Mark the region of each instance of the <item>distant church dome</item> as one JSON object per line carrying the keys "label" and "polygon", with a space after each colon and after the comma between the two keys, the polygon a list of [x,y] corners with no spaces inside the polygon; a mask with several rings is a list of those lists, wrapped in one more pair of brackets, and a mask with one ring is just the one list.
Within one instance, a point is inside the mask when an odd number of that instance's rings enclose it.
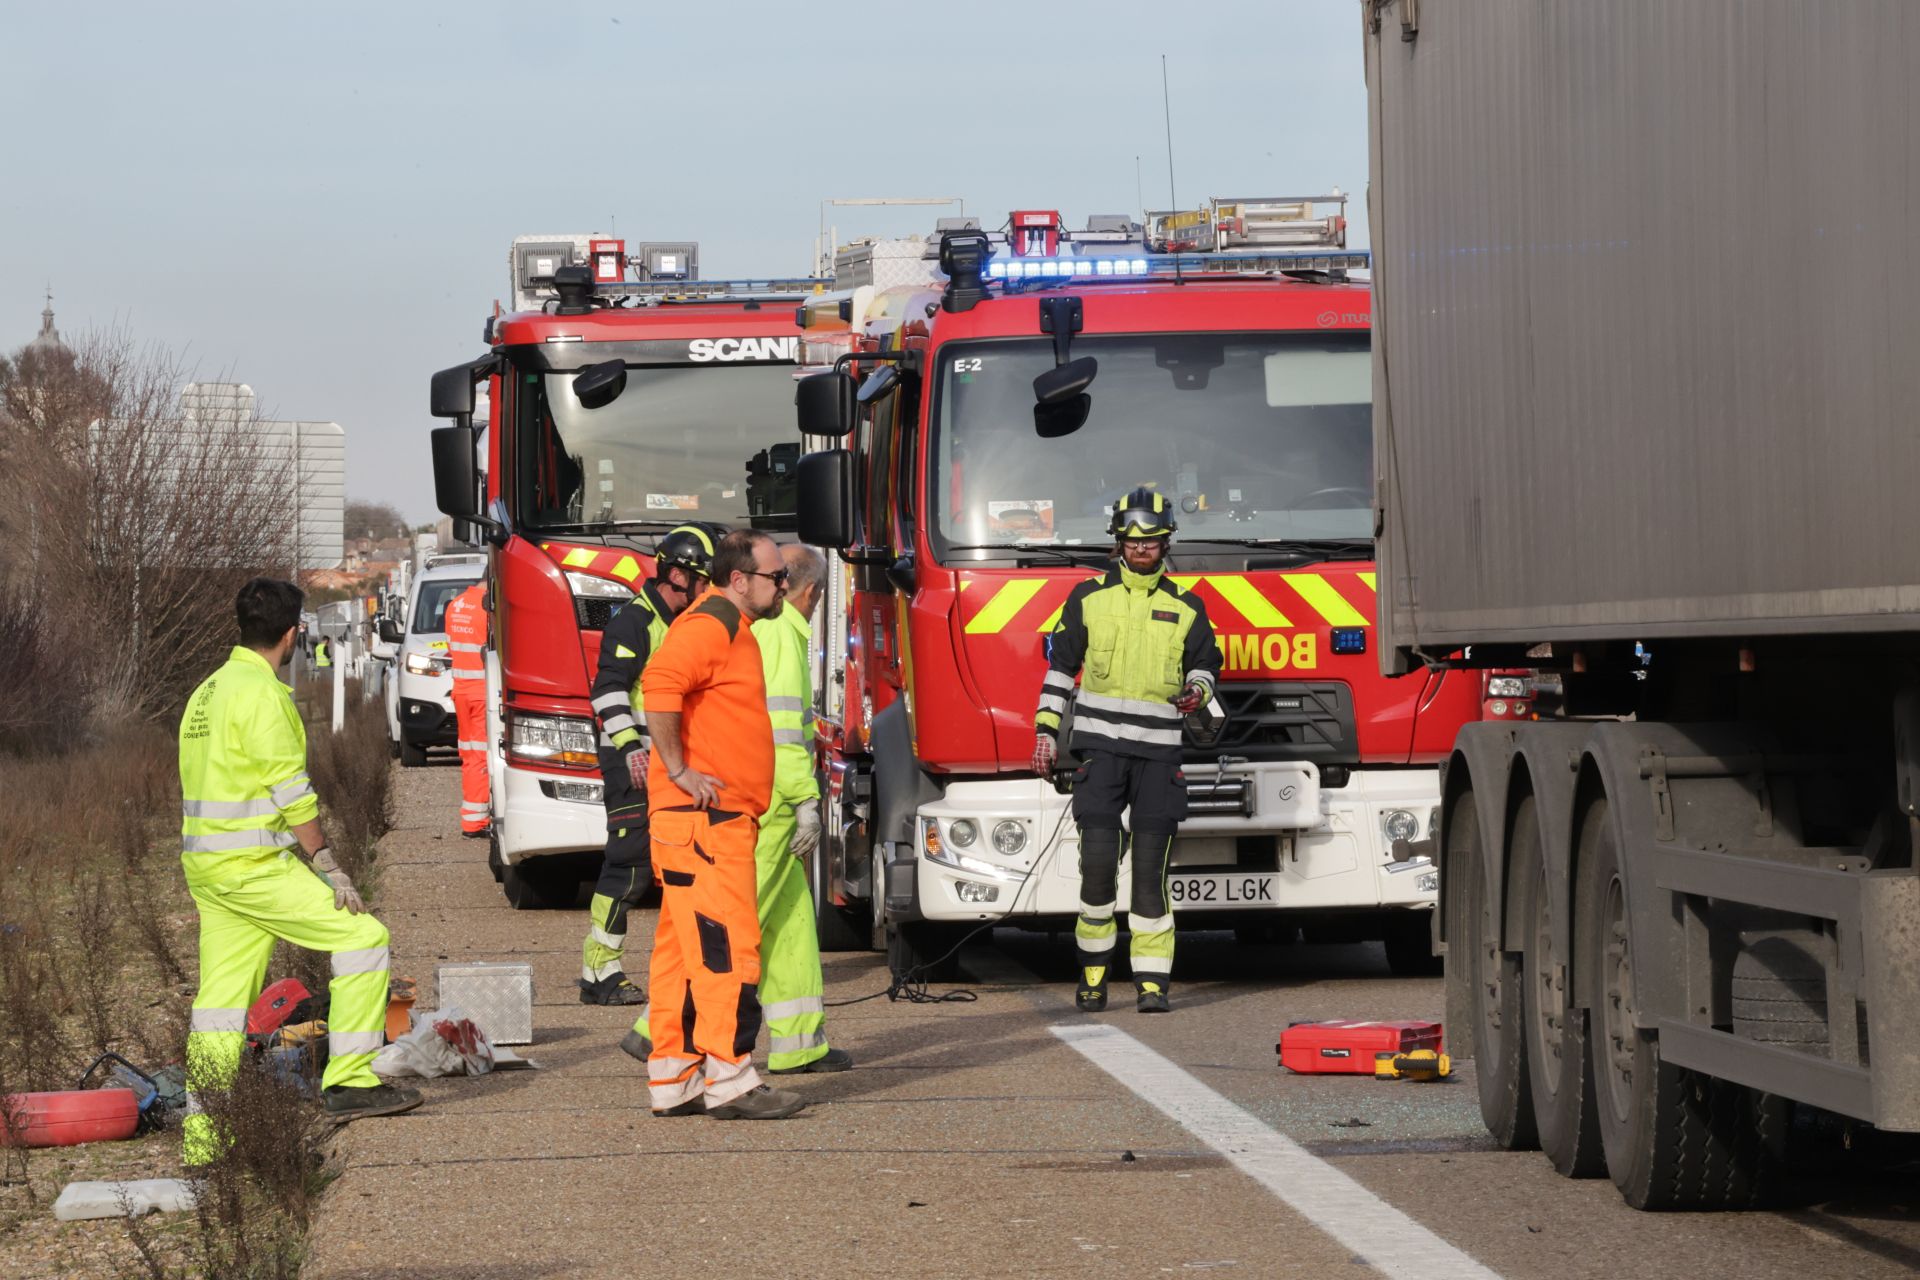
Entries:
{"label": "distant church dome", "polygon": [[55,325],[55,317],[52,305],[52,293],[49,285],[46,295],[46,305],[41,314],[42,323],[40,332],[27,346],[28,351],[57,351],[66,352],[68,349],[60,337]]}

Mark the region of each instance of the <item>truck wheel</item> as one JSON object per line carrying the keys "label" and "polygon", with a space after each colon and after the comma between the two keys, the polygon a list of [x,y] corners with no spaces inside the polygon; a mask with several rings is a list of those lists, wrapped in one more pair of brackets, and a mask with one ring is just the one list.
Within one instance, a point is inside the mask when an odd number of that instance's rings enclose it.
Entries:
{"label": "truck wheel", "polygon": [[1595,1079],[1598,1127],[1609,1173],[1630,1206],[1646,1210],[1711,1210],[1758,1207],[1768,1200],[1781,1176],[1785,1107],[1778,1099],[1670,1065],[1661,1059],[1657,1034],[1636,1029],[1635,943],[1617,845],[1604,801],[1598,801],[1582,825],[1580,919],[1585,961],[1592,965],[1598,1004],[1591,1019],[1590,1058]]}
{"label": "truck wheel", "polygon": [[390,737],[387,742],[390,759],[396,759],[400,758],[402,750],[402,745],[400,740]]}
{"label": "truck wheel", "polygon": [[508,901],[516,910],[555,909],[571,906],[579,881],[572,875],[557,875],[550,870],[530,868],[526,863],[505,866],[500,883]]}
{"label": "truck wheel", "polygon": [[898,979],[944,983],[958,981],[960,973],[957,945],[966,934],[941,922],[914,921],[897,923],[889,922],[887,926],[887,955],[890,972]]}
{"label": "truck wheel", "polygon": [[403,767],[413,768],[424,767],[428,761],[425,748],[401,739],[398,748],[398,756]]}
{"label": "truck wheel", "polygon": [[826,882],[828,866],[827,836],[823,836],[808,859],[817,935],[820,949],[825,952],[865,951],[868,946],[869,926],[857,914],[833,903]]}
{"label": "truck wheel", "polygon": [[1565,959],[1554,948],[1544,857],[1541,852],[1534,797],[1526,796],[1515,811],[1512,868],[1522,883],[1528,948],[1523,958],[1524,1022],[1531,1096],[1539,1145],[1556,1171],[1566,1177],[1589,1178],[1603,1175],[1606,1168],[1597,1125],[1592,1068],[1587,1047],[1587,1012],[1570,1004]]}
{"label": "truck wheel", "polygon": [[1412,912],[1395,912],[1395,918],[1389,920],[1383,946],[1391,974],[1400,977],[1436,977],[1442,972],[1443,960],[1432,952],[1431,919],[1426,911]]}
{"label": "truck wheel", "polygon": [[1466,965],[1470,983],[1470,1023],[1481,1114],[1489,1133],[1507,1150],[1533,1149],[1538,1143],[1529,1084],[1522,1019],[1523,990],[1520,957],[1500,947],[1501,912],[1487,883],[1476,808],[1467,796],[1453,807],[1447,849],[1453,870],[1462,877],[1463,909],[1453,953]]}

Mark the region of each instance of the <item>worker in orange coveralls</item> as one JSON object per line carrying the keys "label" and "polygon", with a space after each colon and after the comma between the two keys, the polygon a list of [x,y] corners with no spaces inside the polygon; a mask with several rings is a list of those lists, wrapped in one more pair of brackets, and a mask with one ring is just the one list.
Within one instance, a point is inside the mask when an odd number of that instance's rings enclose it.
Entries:
{"label": "worker in orange coveralls", "polygon": [[484,656],[489,622],[483,602],[486,589],[484,578],[455,597],[447,606],[444,623],[451,657],[452,695],[455,708],[462,783],[461,826],[463,837],[484,838],[491,820],[487,741],[486,690]]}
{"label": "worker in orange coveralls", "polygon": [[676,619],[640,678],[652,753],[648,781],[653,865],[663,890],[651,962],[649,998],[652,1047],[648,1062],[651,1109],[658,1116],[705,1114],[721,1119],[780,1119],[803,1109],[801,1095],[763,1085],[749,1058],[763,1019],[758,997],[760,947],[755,850],[759,818],[771,804],[775,756],[761,657],[751,624],[781,611],[788,574],[777,545],[762,531],[738,530],[721,539],[712,559],[710,588]]}

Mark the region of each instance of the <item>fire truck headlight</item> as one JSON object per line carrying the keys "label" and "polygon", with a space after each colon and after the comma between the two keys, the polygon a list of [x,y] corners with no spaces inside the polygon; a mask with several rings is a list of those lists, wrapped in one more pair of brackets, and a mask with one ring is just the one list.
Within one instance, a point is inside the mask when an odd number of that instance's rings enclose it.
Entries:
{"label": "fire truck headlight", "polygon": [[948,828],[948,836],[954,846],[960,848],[968,848],[974,845],[978,837],[978,827],[974,820],[964,818],[953,821]]}
{"label": "fire truck headlight", "polygon": [[508,719],[508,755],[526,762],[582,769],[595,769],[598,763],[593,722],[585,718],[511,714]]}
{"label": "fire truck headlight", "polygon": [[957,897],[963,903],[976,904],[996,902],[998,897],[998,886],[982,884],[973,882],[961,881],[955,885]]}
{"label": "fire truck headlight", "polygon": [[1418,837],[1421,825],[1416,817],[1411,811],[1404,809],[1391,809],[1383,812],[1380,819],[1382,832],[1389,843],[1398,840],[1412,841]]}
{"label": "fire truck headlight", "polygon": [[1439,876],[1437,872],[1430,872],[1421,874],[1416,884],[1417,891],[1424,893],[1437,893],[1439,889]]}
{"label": "fire truck headlight", "polygon": [[1523,697],[1526,692],[1526,682],[1522,677],[1502,676],[1489,677],[1487,685],[1487,692],[1490,697],[1511,698]]}
{"label": "fire truck headlight", "polygon": [[619,582],[577,572],[567,572],[565,576],[572,594],[577,597],[589,599],[609,599],[624,602],[633,598],[634,592]]}
{"label": "fire truck headlight", "polygon": [[992,842],[995,850],[1004,856],[1011,857],[1016,856],[1024,850],[1028,839],[1025,824],[1016,820],[1008,819],[997,823],[992,830]]}

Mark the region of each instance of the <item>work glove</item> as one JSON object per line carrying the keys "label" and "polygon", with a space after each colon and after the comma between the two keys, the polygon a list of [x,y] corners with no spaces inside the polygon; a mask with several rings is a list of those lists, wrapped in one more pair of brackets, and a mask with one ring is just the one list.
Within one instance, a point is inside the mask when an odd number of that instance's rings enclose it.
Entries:
{"label": "work glove", "polygon": [[333,888],[335,907],[356,915],[363,913],[367,908],[349,878],[339,866],[329,846],[324,846],[312,856],[313,869]]}
{"label": "work glove", "polygon": [[1050,776],[1055,767],[1057,759],[1057,746],[1053,737],[1045,733],[1037,733],[1034,751],[1030,763],[1031,770],[1043,777]]}
{"label": "work glove", "polygon": [[1207,690],[1201,683],[1190,681],[1184,685],[1171,701],[1175,709],[1184,716],[1193,713],[1206,701]]}
{"label": "work glove", "polygon": [[802,858],[810,856],[819,844],[822,833],[822,821],[818,802],[814,799],[808,799],[795,806],[796,826],[790,842],[790,848],[794,856]]}
{"label": "work glove", "polygon": [[634,789],[644,793],[647,788],[647,779],[650,760],[649,752],[643,745],[627,754],[625,760],[631,784]]}

